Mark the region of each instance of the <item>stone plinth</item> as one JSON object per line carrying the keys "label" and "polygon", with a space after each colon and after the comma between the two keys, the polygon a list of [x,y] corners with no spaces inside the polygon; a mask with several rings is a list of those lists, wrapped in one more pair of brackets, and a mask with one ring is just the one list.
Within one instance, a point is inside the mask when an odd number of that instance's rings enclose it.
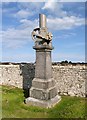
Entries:
{"label": "stone plinth", "polygon": [[36,61],[35,74],[35,78],[44,79],[48,79],[52,78],[52,71],[51,56],[51,51],[53,48],[46,45],[47,46],[41,46],[43,45],[39,46],[35,46],[33,47],[36,51]]}
{"label": "stone plinth", "polygon": [[49,46],[45,45],[47,46],[40,45],[42,46],[36,46],[32,47],[36,50],[36,62],[35,73],[35,77],[32,82],[32,86],[30,90],[30,97],[26,99],[26,101],[25,102],[30,105],[39,106],[48,108],[53,106],[61,100],[61,97],[57,95],[57,91],[55,81],[52,76],[52,72],[51,57],[51,51],[53,48]]}
{"label": "stone plinth", "polygon": [[26,99],[26,103],[29,105],[38,106],[46,108],[50,108],[55,106],[61,99],[61,97],[57,95],[58,96],[56,96],[53,98],[48,100],[48,101],[37,99],[30,97]]}

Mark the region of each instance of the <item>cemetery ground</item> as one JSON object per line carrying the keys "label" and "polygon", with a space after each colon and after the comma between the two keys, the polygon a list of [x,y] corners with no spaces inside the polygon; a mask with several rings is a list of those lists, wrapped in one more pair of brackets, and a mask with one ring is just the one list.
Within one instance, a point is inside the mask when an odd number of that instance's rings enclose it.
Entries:
{"label": "cemetery ground", "polygon": [[38,107],[30,106],[28,106],[28,105],[24,103],[25,98],[24,95],[24,91],[21,89],[9,86],[2,86],[2,115],[3,118],[82,118],[86,117],[86,106],[87,98],[75,97],[66,96],[62,96],[62,100],[55,106],[52,108],[47,109]]}

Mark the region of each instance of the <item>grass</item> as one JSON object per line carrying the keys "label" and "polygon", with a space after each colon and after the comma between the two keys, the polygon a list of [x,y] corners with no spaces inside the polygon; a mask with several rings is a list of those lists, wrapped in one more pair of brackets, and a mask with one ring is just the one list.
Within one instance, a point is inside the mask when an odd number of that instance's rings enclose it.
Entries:
{"label": "grass", "polygon": [[66,96],[62,96],[62,99],[55,107],[48,109],[37,107],[31,106],[27,106],[24,102],[25,99],[24,94],[22,89],[6,86],[2,86],[2,117],[5,118],[84,118],[86,113],[85,112],[85,103],[87,99],[87,98],[74,97]]}

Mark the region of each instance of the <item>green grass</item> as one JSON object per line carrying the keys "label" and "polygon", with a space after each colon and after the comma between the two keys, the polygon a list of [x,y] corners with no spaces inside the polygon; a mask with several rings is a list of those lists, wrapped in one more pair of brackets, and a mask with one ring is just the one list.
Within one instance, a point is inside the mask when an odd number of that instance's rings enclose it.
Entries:
{"label": "green grass", "polygon": [[86,98],[74,97],[66,96],[62,96],[62,99],[55,107],[48,109],[37,107],[31,106],[27,106],[24,102],[25,99],[24,96],[23,90],[21,89],[16,88],[7,86],[2,86],[2,114],[3,118],[84,118],[85,116],[85,106]]}

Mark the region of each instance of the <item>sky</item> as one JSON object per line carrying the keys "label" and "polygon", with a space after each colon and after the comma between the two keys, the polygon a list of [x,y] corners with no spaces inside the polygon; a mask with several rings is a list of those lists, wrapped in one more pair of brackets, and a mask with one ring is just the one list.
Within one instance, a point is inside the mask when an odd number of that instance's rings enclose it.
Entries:
{"label": "sky", "polygon": [[[47,18],[47,23],[48,31],[52,33],[53,35],[52,43],[54,47],[54,50],[52,50],[52,60],[53,62],[57,62],[66,60],[74,62],[85,62],[85,26],[87,22],[85,22],[85,2],[65,2],[62,0],[62,2],[55,2],[52,0],[48,0],[50,1],[42,2],[4,2],[0,3],[0,13],[2,13],[2,22],[1,21],[0,23],[0,27],[2,23],[2,27],[0,30],[0,55],[2,54],[0,61],[3,62],[35,62],[36,57],[35,55],[35,51],[32,47],[34,46],[34,42],[31,37],[31,33],[33,29],[38,27],[39,23],[39,13],[45,14]],[[1,42],[1,38],[2,36],[2,40]]]}

